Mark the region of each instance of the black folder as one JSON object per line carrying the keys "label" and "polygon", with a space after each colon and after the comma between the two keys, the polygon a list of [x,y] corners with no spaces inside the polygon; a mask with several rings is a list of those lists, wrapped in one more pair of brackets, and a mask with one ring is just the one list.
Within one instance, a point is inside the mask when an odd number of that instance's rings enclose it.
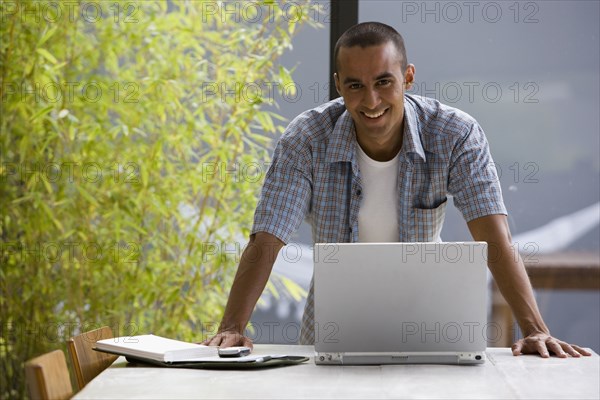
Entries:
{"label": "black folder", "polygon": [[128,356],[126,358],[129,363],[141,366],[146,366],[150,365],[154,366],[170,368],[210,369],[237,370],[254,369],[278,367],[299,364],[309,360],[309,357],[297,356],[281,356],[264,356],[255,360],[241,361],[237,361],[233,358],[223,361],[209,361],[187,362],[162,362],[148,359],[144,359]]}

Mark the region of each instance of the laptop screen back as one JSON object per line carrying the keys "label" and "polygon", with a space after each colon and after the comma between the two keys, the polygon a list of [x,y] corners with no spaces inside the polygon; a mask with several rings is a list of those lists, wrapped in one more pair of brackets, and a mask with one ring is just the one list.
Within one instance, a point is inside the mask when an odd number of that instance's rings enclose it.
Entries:
{"label": "laptop screen back", "polygon": [[466,242],[462,243],[381,243],[315,244],[314,302],[315,306],[315,351],[320,352],[423,352],[482,351],[486,349],[487,333],[487,244],[483,242]]}

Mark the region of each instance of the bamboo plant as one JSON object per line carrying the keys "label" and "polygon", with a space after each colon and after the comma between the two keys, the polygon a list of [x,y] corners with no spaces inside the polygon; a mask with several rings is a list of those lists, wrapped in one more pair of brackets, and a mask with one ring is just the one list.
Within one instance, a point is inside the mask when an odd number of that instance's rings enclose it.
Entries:
{"label": "bamboo plant", "polygon": [[[63,348],[67,337],[108,324],[117,335],[153,333],[185,340],[200,340],[220,319],[235,269],[251,227],[252,216],[268,160],[272,137],[282,130],[283,119],[276,113],[277,90],[294,86],[289,70],[278,64],[278,58],[291,47],[291,40],[301,25],[319,25],[316,5],[305,1],[230,2],[200,1],[118,1],[102,2],[5,1],[1,2],[0,45],[1,89],[0,190],[1,281],[0,398],[20,398],[24,395],[23,364],[27,359],[56,348]],[[286,285],[297,297],[303,292],[286,281]]]}

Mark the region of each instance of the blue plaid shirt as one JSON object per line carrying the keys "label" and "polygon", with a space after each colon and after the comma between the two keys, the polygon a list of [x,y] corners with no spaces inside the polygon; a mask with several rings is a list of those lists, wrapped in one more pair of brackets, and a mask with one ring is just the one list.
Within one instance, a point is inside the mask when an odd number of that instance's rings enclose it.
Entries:
{"label": "blue plaid shirt", "polygon": [[[358,216],[361,200],[362,185],[356,150],[357,144],[354,123],[341,98],[301,114],[292,121],[276,146],[272,163],[267,173],[255,214],[252,233],[267,232],[287,243],[306,217],[311,224],[314,243],[358,242]],[[433,99],[405,94],[403,143],[399,156],[397,190],[398,242],[423,242],[432,241],[439,237],[444,218],[448,195],[452,195],[455,205],[461,212],[466,221],[493,214],[506,214],[498,178],[484,133],[474,118],[457,109],[446,106]],[[301,344],[312,344],[314,340],[314,329],[313,285],[312,280],[302,322]]]}

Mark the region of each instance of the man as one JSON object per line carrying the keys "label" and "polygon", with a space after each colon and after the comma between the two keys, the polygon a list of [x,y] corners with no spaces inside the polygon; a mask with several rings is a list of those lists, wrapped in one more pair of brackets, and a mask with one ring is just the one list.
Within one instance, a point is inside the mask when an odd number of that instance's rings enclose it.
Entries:
{"label": "man", "polygon": [[[218,334],[206,340],[205,344],[225,346],[253,346],[243,333],[256,303],[266,284],[277,254],[306,216],[311,219],[314,242],[344,242],[439,241],[448,193],[454,197],[454,203],[463,214],[474,240],[487,242],[490,251],[488,265],[502,293],[514,312],[525,338],[513,344],[513,354],[536,353],[548,358],[551,352],[560,357],[590,355],[585,350],[552,337],[540,314],[522,261],[512,245],[500,188],[485,136],[475,120],[461,111],[445,106],[434,100],[404,94],[414,81],[415,66],[408,64],[402,36],[392,28],[380,23],[363,23],[350,28],[337,42],[334,54],[336,63],[335,84],[342,98],[303,113],[291,123],[277,145],[257,208],[249,246],[242,256]],[[302,326],[301,344],[314,343],[312,281]]]}

